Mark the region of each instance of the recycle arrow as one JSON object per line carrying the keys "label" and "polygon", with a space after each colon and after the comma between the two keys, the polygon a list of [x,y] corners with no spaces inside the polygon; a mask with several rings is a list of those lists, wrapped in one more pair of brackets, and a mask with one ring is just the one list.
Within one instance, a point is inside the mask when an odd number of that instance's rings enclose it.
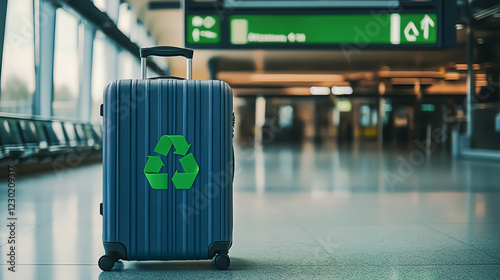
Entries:
{"label": "recycle arrow", "polygon": [[165,156],[168,154],[172,145],[174,146],[175,150],[174,154],[182,155],[186,155],[187,152],[191,145],[187,143],[186,138],[182,135],[165,135],[160,138],[154,150],[154,152],[158,153]]}
{"label": "recycle arrow", "polygon": [[179,173],[177,170],[172,178],[172,181],[176,189],[190,189],[193,184],[196,177],[199,171],[199,167],[192,153],[190,153],[184,157],[179,160],[185,172],[186,173]]}
{"label": "recycle arrow", "polygon": [[148,156],[148,159],[144,168],[144,172],[148,181],[153,189],[168,189],[168,173],[158,173],[164,165],[162,159],[158,156]]}
{"label": "recycle arrow", "polygon": [[[184,156],[179,160],[184,171],[184,173],[179,173],[177,170],[172,178],[175,189],[190,189],[194,182],[199,171],[199,167],[192,153],[186,155],[191,145],[187,143],[186,138],[182,135],[165,135],[160,138],[154,150],[153,151],[166,157],[173,145],[175,149],[174,155],[175,154]],[[162,167],[165,166],[160,156],[148,156],[148,159],[144,168],[145,175],[150,185],[154,189],[168,189],[168,173],[159,173]]]}

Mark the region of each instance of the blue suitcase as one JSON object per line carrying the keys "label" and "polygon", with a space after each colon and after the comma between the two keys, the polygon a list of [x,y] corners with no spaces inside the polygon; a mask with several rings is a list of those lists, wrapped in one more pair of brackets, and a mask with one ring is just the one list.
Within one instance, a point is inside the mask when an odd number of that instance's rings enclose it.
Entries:
{"label": "blue suitcase", "polygon": [[[227,255],[232,243],[232,188],[234,172],[234,158],[232,146],[234,120],[231,88],[225,82],[214,80],[191,80],[191,70],[192,50],[172,47],[141,48],[142,79],[121,80],[113,81],[105,87],[101,114],[103,118],[103,202],[100,207],[103,218],[103,244],[106,253],[98,261],[101,270],[111,270],[117,260],[191,260],[212,259],[217,269],[226,269],[231,261]],[[162,56],[183,56],[187,58],[188,79],[159,78],[146,79],[146,58],[151,55]]]}

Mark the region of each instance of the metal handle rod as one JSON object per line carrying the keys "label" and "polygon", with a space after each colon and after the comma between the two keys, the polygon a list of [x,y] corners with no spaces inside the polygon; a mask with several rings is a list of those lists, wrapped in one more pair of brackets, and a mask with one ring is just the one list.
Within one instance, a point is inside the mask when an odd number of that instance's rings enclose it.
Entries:
{"label": "metal handle rod", "polygon": [[146,79],[147,77],[147,67],[146,65],[147,59],[146,57],[142,57],[141,60],[141,79]]}
{"label": "metal handle rod", "polygon": [[[141,79],[146,79],[147,77],[147,59],[146,57],[142,57],[141,60]],[[188,81],[192,79],[192,59],[187,59],[186,69],[187,73],[186,77]]]}
{"label": "metal handle rod", "polygon": [[186,80],[191,80],[192,78],[192,59],[189,59],[188,57],[186,67],[187,74],[186,78],[188,79]]}

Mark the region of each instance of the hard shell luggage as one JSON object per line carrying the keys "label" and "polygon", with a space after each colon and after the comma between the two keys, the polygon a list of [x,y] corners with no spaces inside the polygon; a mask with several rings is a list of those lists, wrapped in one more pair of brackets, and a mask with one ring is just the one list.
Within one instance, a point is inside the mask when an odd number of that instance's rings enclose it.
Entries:
{"label": "hard shell luggage", "polygon": [[[141,48],[142,79],[117,80],[109,83],[105,88],[101,114],[103,118],[103,202],[100,207],[103,218],[103,243],[106,254],[99,259],[99,268],[109,271],[117,260],[191,260],[212,259],[217,268],[226,269],[229,265],[228,251],[232,243],[232,184],[234,172],[234,158],[232,146],[233,131],[232,94],[231,88],[224,82],[215,80],[191,80],[191,68],[192,50],[172,47]],[[151,55],[162,56],[183,56],[187,58],[187,80],[168,78],[146,78],[146,58]]]}

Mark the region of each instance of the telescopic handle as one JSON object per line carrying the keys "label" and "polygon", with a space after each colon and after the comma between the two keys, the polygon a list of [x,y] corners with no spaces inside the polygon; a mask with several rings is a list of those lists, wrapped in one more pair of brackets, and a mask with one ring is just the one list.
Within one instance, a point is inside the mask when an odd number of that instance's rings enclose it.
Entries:
{"label": "telescopic handle", "polygon": [[148,56],[158,56],[167,57],[178,56],[182,56],[187,58],[187,80],[192,80],[192,60],[194,51],[190,49],[181,48],[169,46],[158,46],[156,47],[148,47],[140,49],[141,65],[141,75],[142,79],[146,79],[147,75],[147,71],[146,62]]}

